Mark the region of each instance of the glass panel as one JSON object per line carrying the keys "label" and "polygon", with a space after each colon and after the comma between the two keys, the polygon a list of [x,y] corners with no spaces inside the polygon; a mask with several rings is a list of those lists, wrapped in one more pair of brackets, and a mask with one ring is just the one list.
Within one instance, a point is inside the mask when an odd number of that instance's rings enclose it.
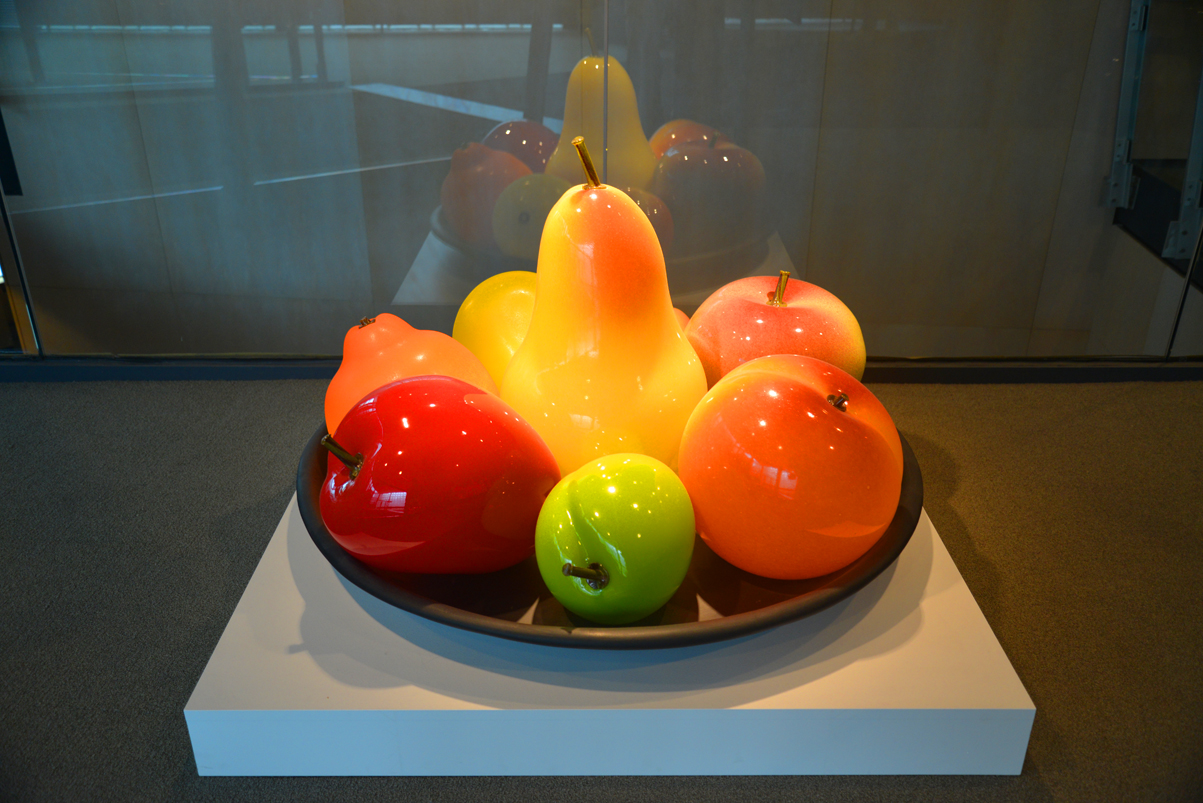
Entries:
{"label": "glass panel", "polygon": [[[559,131],[572,67],[593,48],[608,50],[630,77],[634,100],[611,94],[609,132],[637,114],[640,138],[681,117],[711,126],[753,156],[765,173],[760,195],[752,167],[720,180],[685,172],[676,190],[660,183],[675,229],[666,251],[674,303],[690,313],[716,288],[738,277],[786,270],[837,293],[861,320],[870,355],[951,357],[1163,354],[1172,329],[1186,261],[1164,251],[1166,232],[1191,196],[1188,163],[1196,133],[1203,0],[1152,0],[1144,33],[1145,73],[1133,114],[1134,203],[1117,211],[1100,192],[1115,157],[1131,0],[1072,0],[1051,14],[1046,3],[858,0],[611,0],[607,3],[500,0],[161,3],[148,0],[18,1],[0,5],[0,106],[20,181],[4,185],[47,353],[339,353],[345,329],[362,316],[392,310],[416,326],[450,330],[458,303],[479,280],[502,270],[535,267],[528,254],[499,251],[484,215],[472,227],[442,205],[453,150],[485,138],[498,123],[526,117]],[[600,158],[612,184],[628,174],[618,140]]]}
{"label": "glass panel", "polygon": [[1178,357],[1194,357],[1203,356],[1203,283],[1199,274],[1200,267],[1196,265],[1185,301],[1181,318],[1175,331],[1171,356]]}
{"label": "glass panel", "polygon": [[346,328],[363,316],[391,309],[417,326],[450,329],[457,305],[478,277],[451,257],[430,228],[453,149],[532,109],[554,121],[561,115],[568,72],[583,52],[579,7],[573,3],[371,2],[162,3],[143,0],[19,2],[0,19],[0,103],[24,193],[8,198],[47,353],[339,353]]}
{"label": "glass panel", "polygon": [[[611,26],[615,52],[632,74],[647,132],[681,116],[718,128],[758,157],[766,174],[764,226],[767,253],[749,263],[731,262],[696,291],[678,280],[674,296],[687,312],[716,285],[749,273],[773,275],[782,267],[837,294],[860,319],[870,355],[946,357],[1164,353],[1180,281],[1172,265],[1113,223],[1114,211],[1101,203],[1100,190],[1112,157],[1129,8],[1127,0],[1069,3],[1050,15],[1047,4],[820,0],[692,3],[688,14],[662,0],[613,0]],[[1155,105],[1184,104],[1192,116],[1198,64],[1180,60],[1170,65],[1187,96],[1161,91]],[[1162,128],[1142,107],[1141,131]],[[1152,33],[1151,53],[1171,49]]]}

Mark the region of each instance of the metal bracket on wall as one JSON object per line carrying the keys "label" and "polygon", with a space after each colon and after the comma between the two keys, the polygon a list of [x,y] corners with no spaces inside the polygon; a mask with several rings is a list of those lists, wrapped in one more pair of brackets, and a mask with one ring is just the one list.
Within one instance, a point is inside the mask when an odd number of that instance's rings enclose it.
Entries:
{"label": "metal bracket on wall", "polygon": [[1203,211],[1200,207],[1201,191],[1203,187],[1203,77],[1201,77],[1192,129],[1190,149],[1184,178],[1178,219],[1170,223],[1162,252],[1163,258],[1176,259],[1189,259],[1193,253],[1196,235],[1203,220]]}
{"label": "metal bracket on wall", "polygon": [[1131,208],[1135,196],[1135,184],[1131,160],[1132,141],[1134,137],[1147,34],[1150,0],[1131,0],[1120,95],[1117,114],[1116,136],[1111,172],[1107,179],[1104,205],[1111,207]]}

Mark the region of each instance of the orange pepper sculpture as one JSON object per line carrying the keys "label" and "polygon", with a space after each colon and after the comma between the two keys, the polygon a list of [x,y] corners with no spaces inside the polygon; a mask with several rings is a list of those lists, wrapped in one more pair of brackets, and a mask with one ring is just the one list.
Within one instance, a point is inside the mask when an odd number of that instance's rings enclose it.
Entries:
{"label": "orange pepper sculpture", "polygon": [[426,375],[442,375],[456,377],[490,393],[498,395],[498,388],[481,361],[464,346],[447,335],[436,331],[416,329],[395,315],[384,313],[370,319],[365,318],[345,336],[342,363],[328,387],[325,399],[325,415],[328,433],[334,433],[347,412],[364,397],[381,386],[408,377]]}

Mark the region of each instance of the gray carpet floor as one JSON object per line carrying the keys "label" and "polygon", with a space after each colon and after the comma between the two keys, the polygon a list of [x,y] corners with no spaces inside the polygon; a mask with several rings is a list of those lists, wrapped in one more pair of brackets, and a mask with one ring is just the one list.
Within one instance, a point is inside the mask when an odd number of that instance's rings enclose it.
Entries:
{"label": "gray carpet floor", "polygon": [[485,778],[199,778],[193,762],[182,709],[292,493],[296,459],[321,417],[322,381],[0,384],[0,798],[5,800],[250,801],[410,800],[577,801],[904,800],[908,801],[1201,800],[1203,792],[1203,383],[971,386],[874,385],[915,450],[925,475],[927,510],[1038,709],[1027,758],[1020,777]]}

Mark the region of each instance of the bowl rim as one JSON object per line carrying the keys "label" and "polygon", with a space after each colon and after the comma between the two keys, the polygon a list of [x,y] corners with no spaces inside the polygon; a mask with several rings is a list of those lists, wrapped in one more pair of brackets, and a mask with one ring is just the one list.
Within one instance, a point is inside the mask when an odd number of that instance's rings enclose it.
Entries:
{"label": "bowl rim", "polygon": [[918,461],[905,438],[899,433],[903,456],[903,473],[899,504],[886,531],[865,554],[842,569],[825,576],[825,583],[800,595],[758,609],[704,621],[659,625],[569,627],[520,623],[473,612],[437,601],[394,584],[342,548],[335,540],[321,519],[318,500],[326,475],[325,452],[320,443],[327,430],[322,423],[302,452],[295,481],[300,515],[316,547],[342,577],[373,596],[400,609],[441,624],[501,638],[549,646],[588,649],[657,649],[693,646],[746,636],[818,613],[856,593],[892,565],[909,542],[922,515],[923,483]]}

